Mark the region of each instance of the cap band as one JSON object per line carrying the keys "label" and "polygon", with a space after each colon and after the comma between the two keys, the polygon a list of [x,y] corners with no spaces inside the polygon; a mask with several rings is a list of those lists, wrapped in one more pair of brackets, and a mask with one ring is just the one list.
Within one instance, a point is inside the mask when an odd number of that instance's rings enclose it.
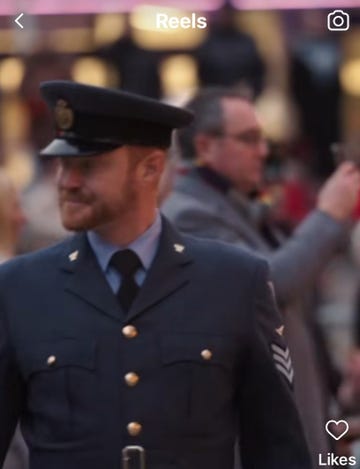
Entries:
{"label": "cap band", "polygon": [[170,127],[136,119],[127,119],[81,113],[74,113],[74,121],[71,130],[67,130],[57,129],[57,137],[64,139],[78,139],[91,142],[119,145],[129,144],[133,145],[170,147],[172,130]]}

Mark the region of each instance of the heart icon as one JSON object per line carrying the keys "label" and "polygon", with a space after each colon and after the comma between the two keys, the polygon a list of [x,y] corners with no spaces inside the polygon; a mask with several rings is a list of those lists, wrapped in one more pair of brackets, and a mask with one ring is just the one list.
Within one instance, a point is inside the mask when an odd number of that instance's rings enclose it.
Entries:
{"label": "heart icon", "polygon": [[[337,421],[333,420],[329,420],[326,424],[325,428],[327,432],[330,436],[336,440],[338,440],[342,438],[348,431],[349,430],[349,426],[347,422],[343,420],[339,420]],[[329,429],[329,425],[336,428],[335,434]]]}

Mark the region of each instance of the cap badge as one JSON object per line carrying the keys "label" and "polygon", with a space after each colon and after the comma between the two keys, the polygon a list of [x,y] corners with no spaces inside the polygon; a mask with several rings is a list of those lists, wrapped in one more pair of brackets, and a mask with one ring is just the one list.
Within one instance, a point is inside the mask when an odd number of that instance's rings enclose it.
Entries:
{"label": "cap badge", "polygon": [[76,250],[69,254],[69,256],[68,256],[71,262],[75,261],[76,260],[77,260],[79,252],[80,251]]}
{"label": "cap badge", "polygon": [[180,253],[184,251],[185,247],[183,245],[179,244],[175,243],[177,244],[174,244],[174,247],[175,251]]}
{"label": "cap badge", "polygon": [[54,110],[55,120],[58,128],[62,130],[66,130],[70,129],[73,125],[74,121],[74,111],[70,108],[68,103],[65,100],[61,99],[56,102],[56,105]]}

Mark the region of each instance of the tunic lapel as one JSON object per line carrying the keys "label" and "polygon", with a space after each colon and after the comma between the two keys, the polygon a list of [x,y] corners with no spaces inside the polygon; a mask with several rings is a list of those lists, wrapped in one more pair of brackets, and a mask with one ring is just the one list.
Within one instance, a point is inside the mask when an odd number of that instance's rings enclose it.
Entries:
{"label": "tunic lapel", "polygon": [[186,243],[178,232],[177,233],[167,220],[163,217],[163,226],[158,251],[147,275],[145,281],[127,315],[127,320],[134,318],[182,287],[189,282],[190,275],[187,267],[193,262],[187,250]]}
{"label": "tunic lapel", "polygon": [[124,320],[125,316],[102,271],[88,242],[85,234],[80,234],[74,236],[70,241],[64,254],[61,269],[66,272],[65,286],[65,290],[79,297],[96,308],[100,311],[118,320]]}

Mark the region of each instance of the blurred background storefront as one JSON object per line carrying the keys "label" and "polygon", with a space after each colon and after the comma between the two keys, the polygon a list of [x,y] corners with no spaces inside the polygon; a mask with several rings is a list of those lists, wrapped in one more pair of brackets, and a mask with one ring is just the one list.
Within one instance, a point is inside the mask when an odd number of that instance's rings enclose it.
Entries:
{"label": "blurred background storefront", "polygon": [[[21,186],[27,185],[33,176],[33,160],[23,163],[29,149],[41,147],[48,139],[52,130],[47,113],[38,93],[38,81],[49,79],[71,79],[90,84],[123,88],[178,103],[184,102],[200,85],[233,85],[247,83],[254,93],[267,135],[277,149],[277,157],[285,159],[288,152],[316,178],[323,178],[329,174],[335,163],[330,145],[339,141],[356,142],[360,136],[360,9],[354,8],[357,0],[343,2],[350,17],[349,31],[327,31],[327,16],[333,8],[343,6],[338,2],[311,2],[307,0],[286,2],[286,9],[275,9],[285,2],[275,1],[272,9],[269,0],[265,11],[263,1],[235,0],[231,3],[220,0],[203,0],[194,6],[191,1],[150,2],[105,0],[101,2],[89,0],[79,2],[48,0],[9,2],[3,1],[0,8],[0,159],[11,170]],[[155,18],[158,11],[181,18],[194,12],[207,18],[207,29],[156,29]],[[13,20],[22,12],[22,30]],[[324,9],[309,9],[314,4]]]}

